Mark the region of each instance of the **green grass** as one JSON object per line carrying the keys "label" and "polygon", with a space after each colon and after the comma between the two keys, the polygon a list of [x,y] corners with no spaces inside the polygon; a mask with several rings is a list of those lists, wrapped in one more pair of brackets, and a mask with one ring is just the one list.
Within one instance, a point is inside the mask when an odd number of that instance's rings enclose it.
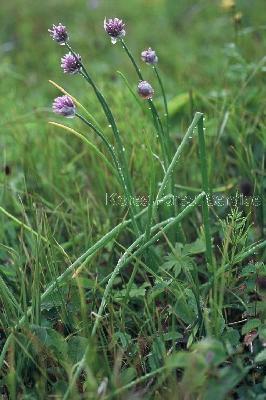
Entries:
{"label": "green grass", "polygon": [[[1,91],[0,252],[0,337],[1,393],[3,398],[18,399],[207,399],[265,399],[265,369],[266,314],[265,301],[265,167],[265,48],[266,38],[264,0],[239,0],[235,10],[222,10],[220,1],[170,0],[101,0],[95,9],[90,1],[72,0],[43,2],[14,0],[1,5],[0,64]],[[52,41],[46,29],[57,21],[67,25],[71,36],[71,46],[82,55],[84,63],[112,110],[120,133],[115,137],[92,89],[81,76],[66,76],[60,70],[60,59],[66,49]],[[103,30],[104,16],[119,16],[127,22],[126,42],[145,78],[151,82],[155,90],[154,101],[149,104],[136,96],[137,76],[134,66],[119,43],[113,46]],[[51,101],[61,93],[49,80],[56,82],[81,103],[77,111],[97,128],[93,130],[79,119],[67,120],[50,113]],[[170,139],[163,135],[154,116],[158,110],[166,133],[165,102],[159,81],[152,68],[141,63],[139,53],[149,46],[154,47],[159,57],[158,72],[164,86],[168,105]],[[127,184],[125,188],[106,142],[116,149]],[[133,195],[142,202],[138,206],[125,207],[125,200]],[[236,25],[232,19],[235,12],[243,12],[241,24]],[[172,206],[170,193],[183,200]]]}

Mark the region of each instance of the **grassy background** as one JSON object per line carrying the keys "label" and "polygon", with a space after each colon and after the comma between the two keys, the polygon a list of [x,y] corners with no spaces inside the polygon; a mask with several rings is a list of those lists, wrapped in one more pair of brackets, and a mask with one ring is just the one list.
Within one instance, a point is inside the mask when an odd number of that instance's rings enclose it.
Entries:
{"label": "grassy background", "polygon": [[[48,346],[50,353],[39,342],[31,349],[29,342],[33,333],[43,344],[43,336],[38,329],[54,329],[61,337],[49,340],[62,343],[62,338],[80,337],[86,338],[91,329],[91,312],[96,312],[104,287],[97,283],[113,270],[120,253],[130,242],[130,232],[117,243],[112,242],[89,263],[80,281],[63,288],[59,295],[40,309],[39,297],[48,283],[52,281],[74,260],[126,216],[126,209],[106,204],[106,195],[120,190],[114,178],[99,158],[75,138],[49,125],[49,120],[66,123],[51,113],[51,101],[60,93],[47,82],[54,80],[82,102],[101,124],[111,141],[112,136],[92,92],[78,76],[71,77],[63,74],[60,67],[60,59],[66,49],[53,43],[46,30],[54,23],[61,22],[68,27],[72,45],[80,54],[114,110],[126,149],[138,194],[148,194],[151,162],[148,144],[159,153],[152,126],[143,108],[138,106],[117,70],[124,74],[134,91],[137,83],[134,71],[119,46],[112,46],[103,29],[104,16],[120,16],[127,24],[127,42],[138,60],[140,52],[148,46],[155,48],[159,57],[159,66],[166,89],[171,115],[171,135],[173,146],[177,147],[196,111],[206,112],[206,139],[212,187],[229,186],[226,196],[234,195],[239,190],[244,194],[260,196],[259,207],[240,207],[248,222],[253,224],[245,241],[250,244],[263,238],[265,174],[264,167],[265,145],[265,65],[262,61],[265,54],[265,5],[263,0],[238,0],[236,10],[223,10],[220,1],[200,0],[157,0],[47,1],[11,0],[1,5],[0,64],[1,91],[0,178],[0,206],[47,238],[52,245],[46,246],[1,211],[0,240],[1,276],[21,309],[9,310],[2,296],[2,346],[17,320],[30,304],[36,311],[23,331],[15,338],[3,367],[2,382],[3,392],[12,397],[46,398],[51,394],[58,394],[59,398],[66,388],[74,358],[59,367],[60,355]],[[188,297],[183,317],[165,311],[172,298],[167,292],[157,302],[146,297],[152,283],[144,273],[136,277],[136,293],[122,316],[117,305],[131,271],[131,266],[117,283],[97,344],[93,343],[87,372],[91,379],[90,384],[79,383],[78,391],[87,390],[86,398],[95,398],[99,383],[107,376],[112,391],[137,377],[161,367],[163,358],[169,349],[169,342],[162,344],[153,340],[159,335],[178,331],[182,337],[179,349],[186,347],[188,336],[199,339],[207,334],[205,330],[193,335],[193,315],[188,317],[191,307]],[[201,188],[197,140],[193,139],[175,170],[176,184],[191,187]],[[230,280],[230,289],[243,299],[236,306],[232,299],[225,299],[239,312],[225,317],[225,324],[236,321],[245,310],[255,289],[254,276],[249,290],[239,294],[239,275]],[[226,218],[231,207],[213,207],[212,212],[212,231],[218,263],[221,257],[218,247],[226,236],[217,217]],[[200,213],[195,213],[184,224],[188,244],[202,237]],[[173,376],[170,384],[159,380],[145,397],[158,395],[162,398],[172,398],[163,385],[175,386]],[[161,111],[163,103],[151,69],[143,65],[142,70],[155,87],[155,101]],[[160,244],[156,247],[162,265],[172,246]],[[191,290],[181,275],[176,290]],[[203,254],[198,254],[192,265],[204,266]],[[240,25],[232,22],[236,11],[243,14]],[[68,125],[84,131],[80,122],[73,119]],[[202,288],[201,295],[206,308],[209,296]],[[163,176],[158,164],[154,167],[158,181]],[[90,139],[101,149],[101,143],[90,133]],[[72,347],[83,349],[81,340]],[[253,258],[253,262],[261,261],[261,254]],[[142,308],[147,324],[142,325]],[[245,391],[250,385],[249,379],[243,385]],[[181,392],[189,390],[184,381]],[[191,261],[182,259],[183,266]],[[37,366],[31,360],[36,356]],[[40,351],[40,360],[35,354]],[[260,376],[257,383],[262,385]]]}

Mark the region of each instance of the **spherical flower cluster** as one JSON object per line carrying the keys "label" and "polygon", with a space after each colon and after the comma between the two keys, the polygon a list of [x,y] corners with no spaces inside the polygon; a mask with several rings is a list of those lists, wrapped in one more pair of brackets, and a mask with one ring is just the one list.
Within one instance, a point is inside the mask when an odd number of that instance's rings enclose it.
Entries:
{"label": "spherical flower cluster", "polygon": [[79,54],[75,54],[75,56],[70,52],[61,58],[61,66],[64,72],[64,73],[73,74],[80,72],[81,68],[81,63],[80,65],[81,60],[81,56]]}
{"label": "spherical flower cluster", "polygon": [[62,96],[58,97],[54,100],[52,108],[53,108],[53,112],[62,116],[64,116],[68,118],[73,118],[75,115],[76,110],[75,105],[73,101],[70,96],[64,95],[66,96]]}
{"label": "spherical flower cluster", "polygon": [[104,28],[106,32],[111,38],[112,43],[114,44],[120,39],[126,35],[125,26],[125,25],[122,20],[120,20],[117,18],[112,19],[108,19],[108,21],[105,17],[104,24]]}
{"label": "spherical flower cluster", "polygon": [[53,24],[52,28],[48,30],[52,39],[61,45],[65,45],[65,44],[68,40],[68,34],[65,26],[63,26],[60,22],[57,26]]}
{"label": "spherical flower cluster", "polygon": [[155,64],[158,62],[158,58],[155,51],[150,48],[148,48],[148,49],[142,52],[141,55],[141,59],[148,64],[154,65]]}
{"label": "spherical flower cluster", "polygon": [[138,85],[137,90],[139,95],[144,99],[150,99],[152,98],[154,93],[154,89],[152,87],[147,81],[141,81]]}

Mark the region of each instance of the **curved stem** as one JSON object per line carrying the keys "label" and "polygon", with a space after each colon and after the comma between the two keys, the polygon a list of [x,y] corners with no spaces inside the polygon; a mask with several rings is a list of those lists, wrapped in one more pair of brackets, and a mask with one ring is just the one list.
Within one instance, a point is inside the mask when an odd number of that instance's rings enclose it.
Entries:
{"label": "curved stem", "polygon": [[102,140],[106,146],[108,150],[111,155],[118,172],[120,176],[119,164],[115,153],[111,145],[101,131],[97,128],[89,121],[81,115],[77,113],[76,112],[76,116],[92,129]]}

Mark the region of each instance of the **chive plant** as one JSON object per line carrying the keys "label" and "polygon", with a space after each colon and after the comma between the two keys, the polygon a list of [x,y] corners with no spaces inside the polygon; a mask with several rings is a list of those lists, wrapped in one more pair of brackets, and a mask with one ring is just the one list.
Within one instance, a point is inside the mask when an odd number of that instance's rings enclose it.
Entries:
{"label": "chive plant", "polygon": [[[140,212],[132,200],[135,194],[134,182],[130,174],[125,150],[117,123],[109,104],[86,68],[80,55],[71,47],[67,30],[62,24],[54,25],[50,31],[52,38],[61,45],[65,45],[69,52],[61,60],[61,66],[64,72],[70,74],[78,74],[82,76],[93,90],[112,130],[115,141],[114,148],[104,133],[94,120],[89,119],[77,110],[79,104],[72,96],[65,94],[55,99],[53,105],[53,111],[58,114],[67,118],[77,117],[101,139],[109,155],[126,198],[130,214],[130,219],[121,223],[87,251],[72,264],[66,270],[57,280],[50,285],[40,297],[40,301],[44,301],[46,297],[54,291],[59,284],[68,280],[84,260],[89,260],[94,254],[127,226],[132,226],[136,237],[120,258],[112,273],[101,283],[106,285],[99,308],[95,314],[95,319],[91,333],[91,338],[96,335],[111,291],[116,277],[127,264],[143,255],[164,235],[174,227],[178,226],[185,217],[201,204],[203,208],[203,221],[206,244],[206,260],[211,271],[213,266],[212,243],[210,229],[210,221],[207,197],[210,193],[208,179],[208,173],[204,135],[204,118],[202,113],[196,113],[190,127],[173,156],[171,150],[172,146],[170,138],[168,109],[165,91],[157,66],[158,58],[156,52],[150,48],[141,53],[141,59],[152,67],[160,87],[164,103],[164,123],[153,100],[154,90],[150,82],[145,80],[137,63],[125,42],[126,31],[124,22],[117,18],[104,20],[104,29],[110,37],[113,44],[120,42],[135,69],[138,78],[137,91],[138,95],[147,102],[162,151],[164,175],[157,194],[153,191],[156,185],[152,185],[151,192],[153,192],[152,200],[146,208]],[[198,126],[199,151],[202,180],[202,190],[188,206],[178,213],[171,207],[172,215],[160,221],[158,211],[158,206],[174,195],[174,186],[173,171],[185,146]],[[74,385],[84,367],[89,349],[89,345],[71,378],[64,399],[68,399],[71,394]],[[123,306],[128,299],[128,295],[137,270],[136,264],[130,278]],[[142,225],[141,218],[145,213],[148,218],[145,229]],[[25,316],[19,321],[20,325],[24,321]],[[157,220],[154,225],[155,215]]]}

